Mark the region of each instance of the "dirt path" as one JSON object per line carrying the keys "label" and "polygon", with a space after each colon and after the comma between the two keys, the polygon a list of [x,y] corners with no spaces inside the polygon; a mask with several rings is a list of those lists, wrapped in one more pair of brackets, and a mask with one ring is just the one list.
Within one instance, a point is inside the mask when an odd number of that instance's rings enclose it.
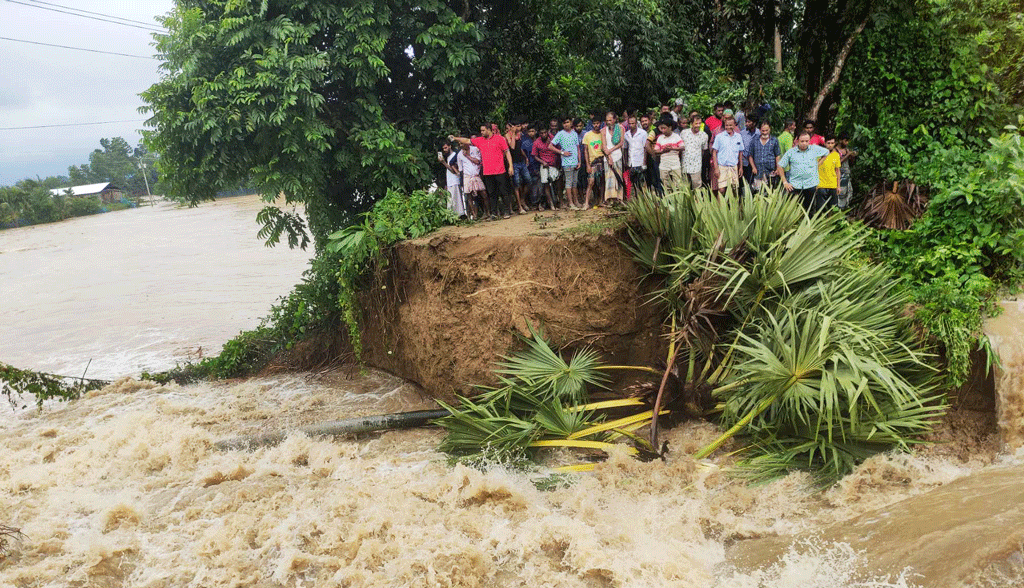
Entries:
{"label": "dirt path", "polygon": [[445,227],[411,243],[424,243],[440,236],[451,236],[461,238],[478,236],[501,237],[544,236],[548,237],[569,236],[579,233],[599,234],[605,230],[619,225],[626,220],[626,212],[599,208],[582,211],[562,210],[554,211],[530,212],[523,215],[513,215],[510,219],[476,222]]}

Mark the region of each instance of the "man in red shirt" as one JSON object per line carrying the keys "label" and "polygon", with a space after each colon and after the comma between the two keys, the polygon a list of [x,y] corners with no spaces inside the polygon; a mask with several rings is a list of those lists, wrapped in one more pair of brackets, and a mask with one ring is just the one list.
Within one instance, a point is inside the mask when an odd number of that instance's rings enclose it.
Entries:
{"label": "man in red shirt", "polygon": [[[511,218],[512,207],[509,181],[505,176],[511,176],[513,172],[513,167],[507,141],[499,134],[495,133],[490,125],[485,124],[480,127],[480,136],[471,139],[449,135],[449,140],[458,142],[462,144],[470,144],[480,149],[482,164],[482,178],[492,206],[492,211],[502,210],[498,198],[499,192],[504,202],[506,213],[503,218]],[[492,220],[496,220],[496,216],[492,215]]]}
{"label": "man in red shirt", "polygon": [[814,120],[807,119],[804,123],[804,130],[810,137],[810,145],[814,145],[825,146],[825,138],[819,134],[815,134],[815,128],[816,124]]}
{"label": "man in red shirt", "polygon": [[723,125],[722,117],[723,117],[725,107],[723,103],[716,103],[713,108],[713,114],[704,121],[706,129],[710,134],[709,141],[713,139],[722,129]]}

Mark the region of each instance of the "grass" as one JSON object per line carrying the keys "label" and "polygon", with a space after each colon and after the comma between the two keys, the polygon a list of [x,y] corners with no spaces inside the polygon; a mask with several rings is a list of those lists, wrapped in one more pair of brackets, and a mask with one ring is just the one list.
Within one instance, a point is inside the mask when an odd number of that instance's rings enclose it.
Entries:
{"label": "grass", "polygon": [[596,236],[609,233],[614,233],[626,227],[629,218],[629,214],[610,213],[602,218],[595,220],[586,222],[562,229],[558,235],[562,237],[587,236]]}

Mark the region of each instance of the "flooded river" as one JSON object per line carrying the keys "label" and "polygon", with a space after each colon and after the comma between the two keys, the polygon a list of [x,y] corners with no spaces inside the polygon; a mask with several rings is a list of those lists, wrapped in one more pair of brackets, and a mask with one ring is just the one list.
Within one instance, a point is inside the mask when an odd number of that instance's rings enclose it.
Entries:
{"label": "flooded river", "polygon": [[[617,453],[591,473],[560,482],[543,471],[476,470],[450,465],[435,449],[442,434],[426,429],[330,440],[294,434],[279,446],[246,451],[216,451],[215,441],[246,434],[288,429],[323,420],[433,407],[414,386],[382,373],[341,370],[234,382],[160,386],[124,379],[75,402],[9,412],[0,419],[0,523],[22,529],[0,561],[0,587],[279,587],[768,588],[997,587],[1024,586],[1024,459],[1010,451],[1000,452],[993,416],[957,413],[917,455],[877,455],[826,493],[813,492],[808,477],[797,473],[771,484],[751,488],[727,475],[728,457],[696,463],[687,456],[718,434],[712,424],[691,423],[666,432],[671,451],[666,460],[646,464]],[[296,280],[305,262],[299,254],[247,246],[257,202],[233,199],[205,209],[136,211],[137,232],[129,219],[90,218],[114,244],[112,224],[121,223],[152,247],[161,231],[178,225],[167,251],[189,252],[189,264],[143,252],[104,279],[76,268],[83,259],[68,239],[0,235],[4,288],[3,362],[51,369],[71,369],[88,356],[121,358],[96,367],[108,375],[131,374],[137,367],[172,363],[200,344],[211,350],[240,329],[252,326],[270,303]],[[31,288],[7,284],[8,271],[49,288],[46,302],[34,301]],[[149,292],[153,299],[119,313],[110,298],[137,298]],[[9,261],[16,255],[33,256],[39,267],[27,268]],[[59,267],[81,282],[65,288]],[[132,272],[147,257],[157,270]],[[7,314],[8,299],[19,305],[17,314]],[[1021,347],[1012,335],[998,344]],[[1008,362],[1001,377],[1021,367]],[[243,259],[227,259],[230,247]]]}
{"label": "flooded river", "polygon": [[290,250],[285,246],[267,248],[256,238],[255,215],[264,204],[256,195],[218,200],[195,208],[180,208],[171,203],[67,220],[62,222],[0,231],[0,360],[13,366],[80,376],[91,359],[88,374],[102,379],[172,367],[178,362],[217,352],[222,344],[242,330],[255,327],[274,301],[298,282],[312,251]]}

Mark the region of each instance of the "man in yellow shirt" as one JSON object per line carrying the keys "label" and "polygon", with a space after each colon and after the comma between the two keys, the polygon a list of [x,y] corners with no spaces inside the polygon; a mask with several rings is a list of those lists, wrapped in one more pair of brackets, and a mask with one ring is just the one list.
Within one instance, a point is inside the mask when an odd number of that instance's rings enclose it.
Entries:
{"label": "man in yellow shirt", "polygon": [[829,151],[827,155],[819,160],[819,182],[815,197],[814,210],[821,210],[822,208],[838,206],[838,196],[839,174],[841,166],[841,159],[836,147],[836,139],[832,134],[825,138],[824,147]]}
{"label": "man in yellow shirt", "polygon": [[595,117],[593,124],[593,129],[584,135],[583,140],[585,147],[584,153],[588,179],[583,209],[589,209],[591,200],[591,194],[593,194],[595,204],[599,204],[601,200],[601,192],[604,185],[604,154],[602,149],[601,120]]}

